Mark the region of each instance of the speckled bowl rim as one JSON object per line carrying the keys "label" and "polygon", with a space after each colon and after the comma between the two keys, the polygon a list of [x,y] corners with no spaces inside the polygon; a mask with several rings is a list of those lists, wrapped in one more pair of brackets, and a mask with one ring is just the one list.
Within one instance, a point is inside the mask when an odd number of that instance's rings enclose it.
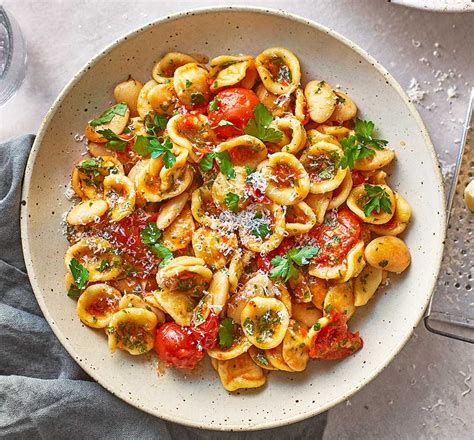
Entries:
{"label": "speckled bowl rim", "polygon": [[[248,12],[282,17],[309,26],[334,38],[356,52],[373,66],[399,94],[415,119],[430,153],[432,157],[433,171],[439,183],[439,188],[443,188],[443,182],[436,153],[426,128],[416,108],[411,102],[400,85],[382,65],[364,50],[334,30],[306,18],[281,10],[250,6],[220,6],[193,9],[160,18],[128,33],[109,45],[84,66],[65,86],[45,116],[35,140],[26,167],[21,199],[27,201],[36,157],[50,122],[61,103],[75,85],[87,71],[89,66],[94,65],[116,47],[131,37],[166,22],[171,22],[192,14],[212,14],[222,12]],[[27,209],[28,203],[21,206],[21,240],[26,267],[35,296],[45,317],[57,338],[68,352],[89,375],[111,393],[137,408],[162,419],[196,428],[224,431],[243,431],[267,429],[298,422],[314,416],[327,410],[350,397],[380,374],[396,356],[408,341],[424,314],[432,295],[440,268],[444,248],[445,228],[441,227],[437,234],[442,245],[437,260],[431,283],[425,287],[424,307],[412,324],[412,329],[402,338],[383,364],[379,365],[367,374],[364,379],[349,392],[335,398],[317,409],[288,418],[260,423],[253,426],[231,425],[221,426],[209,425],[168,415],[163,415],[154,409],[135,406],[125,393],[118,392],[103,382],[100,374],[90,366],[79,361],[74,348],[57,326],[44,303],[41,288],[37,283],[29,247]],[[440,213],[442,220],[441,225],[446,224],[446,213],[444,209]],[[445,207],[445,195],[442,189],[441,199]]]}

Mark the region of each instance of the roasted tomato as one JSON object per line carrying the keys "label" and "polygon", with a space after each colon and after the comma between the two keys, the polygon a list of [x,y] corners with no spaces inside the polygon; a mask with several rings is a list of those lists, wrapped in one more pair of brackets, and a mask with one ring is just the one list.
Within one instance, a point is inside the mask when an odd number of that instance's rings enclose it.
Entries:
{"label": "roasted tomato", "polygon": [[[244,129],[248,122],[253,116],[253,109],[260,101],[256,94],[251,90],[240,88],[229,88],[218,93],[215,97],[217,100],[217,109],[208,111],[208,117],[211,125],[217,127],[216,131],[221,138],[225,139],[237,136],[242,135]],[[232,125],[226,125],[218,126],[222,120],[229,121]]]}
{"label": "roasted tomato", "polygon": [[157,329],[155,341],[155,349],[160,359],[167,363],[183,369],[192,369],[202,360],[204,353],[197,342],[190,329],[180,326],[174,322],[167,322]]}
{"label": "roasted tomato", "polygon": [[190,329],[199,346],[204,350],[213,349],[217,343],[218,334],[219,330],[219,317],[215,313],[211,312],[203,323],[197,325],[193,322],[191,325]]}
{"label": "roasted tomato", "polygon": [[363,347],[363,341],[359,334],[348,331],[346,320],[344,316],[336,310],[332,310],[329,314],[330,323],[324,327],[320,329],[311,342],[309,356],[315,358],[329,360],[338,360],[352,355]]}
{"label": "roasted tomato", "polygon": [[324,222],[320,225],[315,226],[308,234],[309,241],[311,244],[320,248],[320,252],[313,258],[312,262],[322,266],[334,266],[341,263],[351,248],[356,244],[360,237],[361,233],[361,220],[347,208],[343,207],[338,210],[331,211],[326,214]]}
{"label": "roasted tomato", "polygon": [[276,256],[282,256],[286,254],[289,250],[296,246],[293,238],[285,238],[282,242],[277,248],[270,252],[266,254],[257,254],[256,258],[256,262],[258,269],[265,271],[269,271],[271,267],[271,260]]}

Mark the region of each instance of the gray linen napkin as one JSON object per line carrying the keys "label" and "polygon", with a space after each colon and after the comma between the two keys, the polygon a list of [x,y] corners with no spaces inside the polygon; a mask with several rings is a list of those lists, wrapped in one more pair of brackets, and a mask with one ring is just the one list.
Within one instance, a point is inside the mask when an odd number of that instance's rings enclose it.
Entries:
{"label": "gray linen napkin", "polygon": [[138,410],[115,397],[92,380],[75,362],[57,340],[43,316],[32,291],[26,272],[20,242],[19,213],[22,179],[26,162],[34,137],[30,135],[0,145],[0,438],[5,439],[98,439],[211,439],[307,439],[316,440],[322,438],[327,418],[326,412],[306,421],[272,430],[243,433],[223,433],[189,428],[159,419]]}

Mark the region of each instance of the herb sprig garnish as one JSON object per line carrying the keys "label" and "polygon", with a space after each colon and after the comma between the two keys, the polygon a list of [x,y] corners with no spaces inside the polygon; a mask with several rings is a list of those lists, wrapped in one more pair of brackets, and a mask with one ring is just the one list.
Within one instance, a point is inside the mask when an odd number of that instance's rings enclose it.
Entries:
{"label": "herb sprig garnish", "polygon": [[375,153],[374,149],[383,150],[388,143],[388,141],[372,137],[375,129],[375,124],[371,121],[366,121],[356,118],[355,123],[355,134],[345,138],[341,139],[341,144],[345,153],[339,162],[339,168],[348,168],[353,169],[357,160],[373,157]]}
{"label": "herb sprig garnish", "polygon": [[96,132],[106,138],[108,142],[105,146],[110,149],[121,152],[125,152],[128,143],[130,139],[127,140],[122,138],[110,129],[103,129]]}
{"label": "herb sprig garnish", "polygon": [[225,348],[229,348],[232,346],[234,339],[234,321],[230,318],[225,318],[220,322],[219,327],[219,340],[218,342],[221,347]]}
{"label": "herb sprig garnish", "polygon": [[73,298],[77,298],[80,296],[81,292],[84,288],[89,277],[89,272],[77,259],[73,258],[72,259],[69,265],[69,268],[74,280],[69,289],[67,295]]}
{"label": "herb sprig garnish", "polygon": [[224,151],[225,152],[212,152],[205,154],[200,163],[200,167],[203,172],[209,172],[212,168],[214,159],[216,159],[221,173],[230,178],[235,178],[236,174],[232,164],[230,156],[228,152]]}
{"label": "herb sprig garnish", "polygon": [[240,199],[239,195],[238,195],[234,193],[231,192],[227,193],[224,199],[224,203],[229,209],[230,210],[234,212],[237,212]]}
{"label": "herb sprig garnish", "polygon": [[106,110],[97,118],[89,121],[89,125],[93,126],[97,126],[109,123],[116,115],[123,116],[125,115],[128,108],[127,103],[122,102],[113,106]]}
{"label": "herb sprig garnish", "polygon": [[176,156],[171,152],[173,145],[169,137],[167,137],[162,141],[159,140],[159,138],[152,136],[146,136],[138,135],[133,146],[133,151],[138,154],[142,156],[146,156],[150,155],[154,160],[162,155],[164,164],[167,169],[171,168],[176,162]]}
{"label": "herb sprig garnish", "polygon": [[255,106],[253,113],[254,117],[249,120],[244,130],[245,134],[251,135],[265,142],[279,143],[284,135],[281,131],[273,128],[269,128],[270,123],[273,121],[273,117],[270,111],[266,108],[264,104],[260,103]]}
{"label": "herb sprig garnish", "polygon": [[151,114],[147,114],[144,119],[144,126],[146,133],[152,136],[159,136],[162,132],[162,131],[166,129],[168,118],[163,115],[159,115],[155,113],[152,118]]}
{"label": "herb sprig garnish", "polygon": [[271,261],[272,268],[269,273],[269,277],[272,279],[281,278],[286,282],[291,278],[298,278],[299,272],[298,266],[301,267],[310,263],[311,258],[312,258],[320,252],[320,248],[316,246],[306,246],[302,248],[293,248],[288,251],[285,256],[275,256]]}
{"label": "herb sprig garnish", "polygon": [[157,227],[156,223],[149,223],[146,227],[140,231],[141,240],[143,244],[146,244],[150,246],[153,253],[154,253],[163,260],[159,263],[159,267],[165,266],[168,262],[174,258],[173,254],[166,246],[159,242],[162,234],[161,230]]}
{"label": "herb sprig garnish", "polygon": [[376,185],[365,184],[364,189],[366,193],[365,200],[363,207],[364,214],[366,217],[370,217],[374,211],[379,215],[382,209],[386,213],[391,214],[392,212],[390,199],[387,193],[383,187]]}

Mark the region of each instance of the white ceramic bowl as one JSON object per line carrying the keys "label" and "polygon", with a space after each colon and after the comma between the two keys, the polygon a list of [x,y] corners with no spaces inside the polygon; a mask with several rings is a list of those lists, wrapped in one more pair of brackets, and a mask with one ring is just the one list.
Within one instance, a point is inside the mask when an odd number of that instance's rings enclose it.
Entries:
{"label": "white ceramic bowl", "polygon": [[[27,165],[23,194],[26,204],[22,209],[22,235],[24,254],[31,282],[42,311],[60,341],[80,366],[107,389],[130,404],[165,419],[192,426],[223,430],[252,430],[279,426],[298,421],[324,411],[353,394],[381,372],[404,345],[422,316],[431,294],[439,268],[443,245],[445,216],[443,186],[434,150],[420,117],[395,80],[369,55],[349,41],[327,28],[288,13],[252,8],[234,8],[226,7],[188,12],[161,19],[121,38],[97,56],[75,76],[62,92],[45,118],[37,137]],[[352,329],[360,330],[365,342],[364,350],[341,362],[315,361],[301,374],[272,373],[264,389],[229,393],[224,390],[208,361],[191,373],[170,369],[161,377],[157,376],[154,355],[132,357],[122,352],[109,354],[104,333],[83,327],[76,315],[75,302],[66,296],[64,285],[66,240],[61,234],[62,215],[71,206],[64,195],[73,163],[81,157],[85,145],[75,142],[73,136],[83,132],[87,120],[111,103],[113,86],[131,74],[144,82],[148,79],[155,61],[167,51],[199,52],[211,55],[241,53],[258,54],[260,50],[273,46],[284,46],[296,53],[302,64],[303,80],[323,79],[346,90],[359,106],[362,116],[374,121],[380,133],[397,152],[397,161],[391,169],[390,182],[410,203],[414,211],[413,221],[404,237],[412,252],[412,265],[405,275],[393,279],[390,286],[367,306],[359,309],[350,324]]]}

